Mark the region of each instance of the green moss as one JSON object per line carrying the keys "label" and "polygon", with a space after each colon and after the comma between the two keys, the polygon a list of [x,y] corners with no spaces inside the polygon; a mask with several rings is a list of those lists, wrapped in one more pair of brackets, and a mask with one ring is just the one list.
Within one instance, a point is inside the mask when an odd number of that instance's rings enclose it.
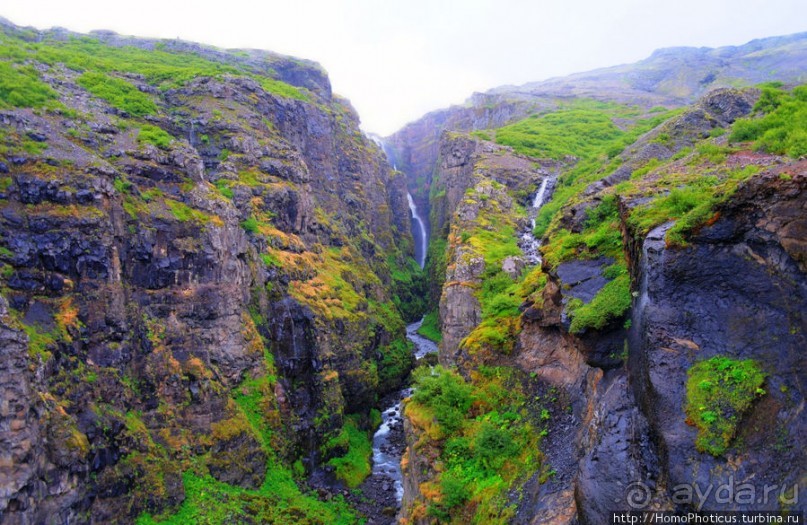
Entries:
{"label": "green moss", "polygon": [[170,199],[166,199],[165,202],[171,213],[178,221],[183,222],[194,220],[205,224],[210,219],[208,215],[200,211],[194,209],[181,202]]}
{"label": "green moss", "polygon": [[766,375],[754,360],[738,360],[723,356],[718,356],[697,363],[688,370],[688,378],[686,388],[687,398],[686,406],[687,422],[698,428],[696,446],[699,451],[718,456],[724,454],[735,434],[742,417],[756,399],[766,393],[762,388]]}
{"label": "green moss", "polygon": [[39,155],[45,151],[48,147],[48,143],[31,140],[26,137],[24,137],[21,142],[22,150],[26,153],[30,155]]}
{"label": "green moss", "polygon": [[274,254],[270,253],[262,253],[260,255],[261,259],[266,266],[271,267],[278,267],[278,268],[282,266],[279,260]]}
{"label": "green moss", "polygon": [[114,187],[118,193],[123,194],[128,193],[132,186],[129,182],[124,180],[117,176],[113,182]]}
{"label": "green moss", "polygon": [[241,226],[246,232],[254,234],[258,233],[260,224],[258,220],[254,216],[250,216],[250,217],[240,223]]}
{"label": "green moss", "polygon": [[611,195],[604,198],[598,206],[587,210],[584,230],[580,233],[574,234],[564,229],[554,232],[550,239],[541,249],[545,259],[551,267],[555,267],[562,262],[575,258],[593,258],[604,255],[618,259],[622,259],[622,238],[618,213],[615,196]]}
{"label": "green moss", "polygon": [[22,324],[23,330],[28,337],[29,343],[28,348],[29,356],[34,359],[47,363],[52,355],[52,350],[58,338],[58,335],[55,330],[49,331],[45,331],[38,325],[32,325]]}
{"label": "green moss", "polygon": [[[572,155],[581,159],[592,159],[604,154],[608,157],[613,157],[639,136],[669,117],[670,112],[659,113],[651,117],[642,119],[642,112],[639,108],[585,99],[577,99],[554,110],[543,114],[536,114],[516,123],[496,130],[496,142],[511,146],[518,152],[535,157],[561,159],[568,155]],[[626,131],[616,125],[614,121],[616,118],[633,120],[634,126]]]}
{"label": "green moss", "polygon": [[226,179],[219,179],[214,184],[217,189],[221,195],[229,199],[234,199],[234,193],[230,186],[230,182]]}
{"label": "green moss", "polygon": [[522,381],[513,370],[505,367],[494,368],[483,366],[471,374],[472,382],[468,383],[457,373],[438,366],[433,368],[423,367],[416,371],[414,393],[405,410],[419,437],[417,447],[429,446],[429,450],[436,450],[439,475],[420,486],[427,501],[429,515],[443,522],[453,522],[452,518],[462,516],[464,522],[507,524],[513,515],[507,494],[520,490],[521,484],[540,468],[542,457],[539,447],[541,433],[524,408],[527,401]]}
{"label": "green moss", "polygon": [[266,481],[259,489],[249,490],[219,482],[210,475],[189,471],[182,475],[186,498],[176,513],[161,519],[145,514],[136,519],[137,525],[185,525],[191,523],[199,524],[222,525],[234,523],[292,523],[304,525],[319,525],[323,524],[346,525],[359,523],[359,519],[340,496],[328,502],[321,502],[312,496],[303,494],[295,483],[290,471],[277,465],[272,465],[268,471]]}
{"label": "green moss", "polygon": [[589,303],[581,305],[571,311],[572,321],[570,327],[570,333],[580,333],[588,329],[601,330],[613,321],[621,319],[631,306],[632,297],[630,287],[630,279],[626,269],[622,264],[618,265],[620,274],[602,288]]}
{"label": "green moss", "polygon": [[371,466],[370,459],[372,455],[372,444],[367,432],[360,429],[354,416],[347,416],[340,434],[327,442],[324,447],[326,451],[336,449],[346,449],[347,451],[344,455],[330,459],[327,464],[334,467],[337,478],[345,482],[348,487],[357,488],[371,472]]}
{"label": "green moss", "polygon": [[[302,492],[295,482],[292,469],[277,460],[273,446],[275,438],[272,424],[279,422],[279,415],[274,399],[273,389],[275,380],[272,354],[265,352],[266,375],[246,380],[235,389],[233,398],[251,432],[257,436],[267,454],[266,477],[262,485],[256,490],[244,489],[218,481],[209,475],[203,467],[197,466],[186,471],[182,477],[186,498],[174,513],[156,517],[148,514],[141,515],[137,521],[138,525],[151,525],[159,523],[167,525],[183,525],[188,523],[221,524],[248,522],[265,523],[297,523],[310,525],[328,523],[348,525],[359,523],[359,518],[341,496],[326,502],[318,500],[315,496]],[[223,425],[217,429],[224,434],[243,431],[242,423]],[[133,426],[140,427],[136,419]],[[303,468],[299,464],[298,475]]]}
{"label": "green moss", "polygon": [[142,116],[156,113],[157,107],[152,99],[129,82],[103,73],[91,72],[86,72],[77,79],[78,84],[94,95],[106,101],[111,105],[134,116]]}
{"label": "green moss", "polygon": [[106,73],[117,72],[129,72],[143,75],[149,83],[166,88],[179,86],[197,77],[206,76],[216,77],[224,73],[239,73],[237,68],[208,60],[192,53],[172,52],[156,49],[152,50],[130,46],[109,46],[92,37],[85,36],[63,40],[46,40],[37,43],[20,46],[30,57],[51,65],[64,64],[72,69],[80,71],[93,71]]}
{"label": "green moss", "polygon": [[135,220],[139,218],[141,214],[148,213],[148,209],[144,201],[135,197],[127,194],[122,201],[122,206],[124,210],[130,218]]}
{"label": "green moss", "polygon": [[427,407],[433,412],[435,420],[443,429],[442,435],[448,435],[457,431],[461,428],[473,401],[473,386],[469,384],[458,374],[438,366],[431,370],[422,366],[414,372],[414,393],[412,397],[413,402]]}
{"label": "green moss", "polygon": [[475,131],[471,133],[471,135],[477,138],[479,138],[486,141],[492,141],[491,137],[489,133],[484,131]]}
{"label": "green moss", "polygon": [[259,79],[259,82],[264,90],[270,93],[284,97],[304,101],[309,101],[310,97],[305,93],[301,89],[281,81],[264,77]]}
{"label": "green moss", "polygon": [[269,375],[245,380],[236,390],[236,394],[233,398],[241,409],[250,424],[256,433],[261,439],[264,448],[268,450],[272,441],[272,430],[269,424],[267,415],[272,408],[271,403],[274,395],[272,390],[276,379],[273,375]]}
{"label": "green moss", "polygon": [[[637,107],[580,99],[547,113],[533,115],[524,120],[496,131],[496,141],[513,147],[519,152],[530,156],[562,159],[569,155],[578,159],[574,167],[565,171],[559,179],[551,200],[543,205],[536,218],[535,236],[539,238],[545,235],[558,212],[568,203],[574,201],[589,184],[610,174],[620,164],[616,156],[643,134],[674,115],[677,111],[650,112],[645,114]],[[615,119],[620,119],[620,125],[616,126]]]}
{"label": "green moss", "polygon": [[147,124],[143,124],[138,131],[137,140],[140,142],[152,144],[162,149],[167,149],[174,139],[172,136],[159,127]]}
{"label": "green moss", "polygon": [[401,384],[411,369],[414,361],[412,344],[406,338],[400,338],[393,341],[388,345],[383,346],[378,349],[379,358],[377,368],[379,383],[379,388],[382,392],[391,390]]}
{"label": "green moss", "polygon": [[[751,165],[744,168],[732,170],[724,174],[721,178],[697,175],[691,183],[675,187],[666,194],[657,195],[646,204],[633,208],[627,222],[640,235],[649,232],[652,228],[665,222],[676,220],[676,224],[667,231],[667,243],[672,246],[686,246],[685,235],[694,229],[706,223],[714,216],[716,207],[732,195],[740,183],[759,172],[759,167]],[[687,180],[682,175],[679,180]]]}
{"label": "green moss", "polygon": [[715,164],[721,164],[725,162],[728,154],[732,152],[731,148],[719,146],[712,142],[708,141],[704,141],[697,144],[695,148],[697,156],[692,159],[693,163],[703,159],[707,160]]}

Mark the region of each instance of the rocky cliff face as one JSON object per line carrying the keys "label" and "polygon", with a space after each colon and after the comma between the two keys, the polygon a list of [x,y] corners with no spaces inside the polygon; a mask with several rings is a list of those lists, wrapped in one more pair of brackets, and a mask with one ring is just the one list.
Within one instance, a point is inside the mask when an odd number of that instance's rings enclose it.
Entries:
{"label": "rocky cliff face", "polygon": [[[509,148],[478,140],[466,135],[446,133],[441,140],[441,150],[433,183],[435,190],[432,197],[432,206],[435,231],[447,236],[449,240],[446,256],[447,264],[439,305],[440,322],[443,338],[440,348],[440,363],[449,366],[464,360],[460,344],[482,320],[481,305],[476,296],[486,277],[486,267],[483,247],[463,241],[463,231],[466,237],[475,229],[496,221],[499,228],[509,227],[512,232],[528,228],[525,214],[521,208],[525,203],[519,203],[512,195],[519,195],[524,202],[550,172],[530,159],[518,155]],[[501,262],[502,270],[512,272],[515,279],[526,264],[520,256],[514,255]]]}
{"label": "rocky cliff face", "polygon": [[[805,162],[729,144],[723,134],[736,120],[759,112],[758,91],[718,90],[663,122],[590,176],[570,158],[552,164],[516,155],[490,143],[459,134],[443,133],[432,183],[432,218],[447,240],[445,281],[440,302],[442,330],[440,364],[457,367],[472,385],[483,384],[478,371],[494,365],[529,375],[536,398],[561,403],[563,410],[545,403],[547,430],[539,444],[544,466],[510,487],[513,514],[501,513],[511,523],[604,523],[614,510],[767,510],[804,508],[794,494],[803,490],[802,416],[804,296]],[[422,466],[456,461],[441,440],[430,439],[419,411],[412,416],[408,465],[421,465],[408,475],[406,500],[413,522],[428,523],[439,512],[423,515],[423,509],[446,505],[433,486],[455,493],[444,472]],[[545,229],[542,265],[512,273],[513,284],[498,285],[505,259],[512,264],[514,238],[526,220],[523,207],[537,183],[558,168],[562,173],[555,199],[564,199]],[[472,495],[454,514],[467,517],[488,500]],[[676,211],[668,205],[691,191],[693,202]],[[521,300],[520,312],[508,313],[507,304]],[[490,159],[509,157],[506,170]]]}
{"label": "rocky cliff face", "polygon": [[[724,501],[718,493],[707,497],[701,502],[711,508],[725,510],[774,510],[793,497],[806,469],[799,436],[803,434],[804,418],[798,415],[804,402],[799,384],[803,382],[804,356],[805,268],[804,234],[807,223],[804,213],[807,166],[803,161],[769,168],[740,187],[732,200],[718,210],[718,218],[691,238],[690,246],[683,250],[668,249],[664,244],[662,229],[655,230],[643,241],[640,269],[642,283],[633,316],[636,324],[633,336],[640,351],[631,353],[630,364],[635,394],[653,430],[668,486],[677,487],[694,484],[719,486],[754,479],[754,488],[765,485],[778,487],[776,497]],[[697,431],[679,416],[685,412],[687,373],[696,363],[718,355],[763,363],[767,376],[764,397],[745,415],[735,438],[743,444],[723,458],[697,452],[695,445]]]}
{"label": "rocky cliff face", "polygon": [[225,52],[188,44],[128,39],[105,33],[97,41],[58,31],[38,34],[5,25],[4,39],[18,54],[4,65],[23,88],[5,97],[0,119],[2,190],[2,327],[0,523],[132,522],[141,513],[170,511],[187,497],[182,476],[187,470],[250,490],[262,486],[273,463],[288,465],[299,457],[308,473],[344,450],[323,447],[342,427],[344,413],[366,413],[382,390],[395,387],[410,365],[401,317],[393,301],[392,267],[407,267],[412,250],[404,179],[392,173],[381,151],[358,130],[358,118],[347,102],[332,95],[326,75],[314,64],[257,52]]}

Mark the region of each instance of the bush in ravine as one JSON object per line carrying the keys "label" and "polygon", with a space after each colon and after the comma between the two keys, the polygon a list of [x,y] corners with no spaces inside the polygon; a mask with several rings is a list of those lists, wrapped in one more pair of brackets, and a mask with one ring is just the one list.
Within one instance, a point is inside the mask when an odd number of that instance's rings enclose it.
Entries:
{"label": "bush in ravine", "polygon": [[417,387],[412,397],[413,401],[430,407],[434,412],[435,418],[448,435],[459,429],[473,401],[472,394],[473,387],[466,383],[459,374],[449,372],[437,366],[433,370],[421,367],[415,371],[414,376]]}

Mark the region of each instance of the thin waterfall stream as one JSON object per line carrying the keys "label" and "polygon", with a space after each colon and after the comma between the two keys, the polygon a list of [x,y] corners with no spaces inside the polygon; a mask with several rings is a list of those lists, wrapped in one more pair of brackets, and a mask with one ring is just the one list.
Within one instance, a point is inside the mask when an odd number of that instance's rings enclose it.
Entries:
{"label": "thin waterfall stream", "polygon": [[540,247],[540,240],[536,238],[533,232],[536,226],[536,219],[541,208],[551,196],[558,176],[557,173],[547,176],[542,180],[532,200],[532,205],[528,211],[528,216],[529,220],[527,228],[521,234],[519,240],[519,245],[529,265],[533,265],[540,264],[542,260],[539,249]]}
{"label": "thin waterfall stream", "polygon": [[424,269],[428,243],[428,237],[424,222],[420,216],[411,193],[407,192],[407,198],[409,207],[414,223],[417,227],[419,235],[415,236],[415,229],[414,227],[412,232],[416,247],[416,259],[420,267]]}

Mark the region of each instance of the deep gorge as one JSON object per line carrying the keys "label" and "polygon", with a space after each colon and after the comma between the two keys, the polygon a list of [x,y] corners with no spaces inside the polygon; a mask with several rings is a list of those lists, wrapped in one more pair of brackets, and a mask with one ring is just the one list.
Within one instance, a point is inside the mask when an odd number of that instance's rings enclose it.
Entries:
{"label": "deep gorge", "polygon": [[[805,346],[807,299],[805,106],[803,34],[724,49],[692,51],[683,65],[674,52],[658,53],[637,64],[472,96],[467,104],[430,113],[383,140],[363,133],[351,103],[332,92],[327,73],[316,63],[256,50],[223,50],[186,42],[23,28],[1,21],[0,62],[0,523],[575,523],[604,524],[615,510],[803,511]],[[678,489],[733,484],[776,487],[772,498],[685,500]],[[637,502],[628,488],[642,488]]]}

